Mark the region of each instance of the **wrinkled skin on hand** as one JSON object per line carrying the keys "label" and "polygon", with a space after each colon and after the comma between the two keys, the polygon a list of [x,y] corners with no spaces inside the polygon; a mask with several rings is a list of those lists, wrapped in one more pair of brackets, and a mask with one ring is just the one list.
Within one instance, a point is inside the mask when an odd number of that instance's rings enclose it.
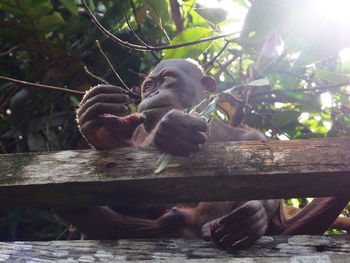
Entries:
{"label": "wrinkled skin on hand", "polygon": [[128,112],[127,103],[130,103],[131,99],[125,90],[117,86],[103,85],[99,85],[87,92],[84,97],[77,112],[77,119],[81,133],[91,145],[98,149],[124,147],[129,146],[133,146],[132,135],[135,129],[144,122],[145,118],[144,114],[138,113],[122,116],[124,114]]}
{"label": "wrinkled skin on hand", "polygon": [[161,151],[181,156],[187,156],[200,150],[201,145],[205,143],[207,139],[206,132],[208,128],[206,119],[202,117],[195,115],[191,115],[182,111],[178,110],[172,110],[166,114],[160,121],[153,138],[154,143]]}
{"label": "wrinkled skin on hand", "polygon": [[265,234],[268,226],[268,218],[264,207],[260,201],[250,201],[228,214],[220,218],[211,221],[203,225],[202,229],[203,239],[207,241],[212,240],[220,246],[226,248],[246,248],[250,246],[263,235]]}

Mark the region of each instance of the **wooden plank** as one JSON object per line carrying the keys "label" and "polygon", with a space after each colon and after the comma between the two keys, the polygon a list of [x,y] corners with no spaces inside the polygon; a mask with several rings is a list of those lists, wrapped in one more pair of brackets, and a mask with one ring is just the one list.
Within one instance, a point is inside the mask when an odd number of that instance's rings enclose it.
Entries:
{"label": "wooden plank", "polygon": [[0,155],[0,196],[1,208],[28,206],[50,207],[55,206],[81,206],[103,204],[150,203],[172,203],[202,201],[238,200],[319,196],[349,195],[350,181],[350,138],[323,139],[284,141],[268,141],[230,142],[207,145],[206,149],[189,158],[175,158],[175,162],[181,165],[179,167],[169,168],[156,176],[153,172],[158,165],[159,153],[155,148],[126,148],[110,151],[97,151],[93,150],[5,155]]}
{"label": "wooden plank", "polygon": [[263,237],[254,245],[248,249],[236,251],[230,251],[217,248],[211,243],[198,240],[130,240],[108,241],[79,241],[19,242],[0,242],[0,262],[43,262],[47,263],[56,262],[68,263],[89,262],[189,262],[193,263],[198,262],[219,263],[223,262],[240,263],[267,263],[290,262],[315,262],[320,263],[343,262],[349,262],[350,254],[350,235],[343,235],[341,236],[278,236],[274,237],[268,236]]}

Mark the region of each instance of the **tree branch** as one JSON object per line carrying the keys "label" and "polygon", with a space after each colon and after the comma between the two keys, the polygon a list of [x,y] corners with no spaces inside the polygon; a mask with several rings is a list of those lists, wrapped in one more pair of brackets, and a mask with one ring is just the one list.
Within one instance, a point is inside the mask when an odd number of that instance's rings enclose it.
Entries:
{"label": "tree branch", "polygon": [[214,40],[231,36],[236,34],[240,32],[235,32],[221,35],[212,37],[205,38],[195,41],[188,42],[174,45],[152,46],[148,46],[132,44],[127,41],[122,40],[115,36],[104,27],[102,26],[89,8],[85,0],[82,0],[82,2],[92,20],[97,27],[105,36],[113,41],[118,44],[130,49],[142,51],[148,51],[152,50],[157,51],[169,49],[175,49],[181,47],[193,45]]}
{"label": "tree branch", "polygon": [[206,63],[203,67],[207,72],[211,69],[214,63],[222,53],[227,47],[228,46],[230,42],[228,41],[226,41],[224,47],[219,51],[217,55],[213,57],[210,61]]}
{"label": "tree branch", "polygon": [[129,18],[127,12],[125,8],[125,6],[123,6],[124,10],[125,17],[127,25],[129,29],[133,34],[133,35],[140,43],[141,44],[147,47],[151,47],[149,45],[140,38],[132,28],[129,22]]}
{"label": "tree branch", "polygon": [[62,91],[68,93],[76,94],[77,95],[81,95],[85,93],[84,91],[79,91],[67,89],[54,86],[47,85],[34,83],[10,78],[8,77],[0,76],[0,80],[5,80],[16,83],[21,85],[25,85],[30,86],[41,88],[54,90],[58,91]]}
{"label": "tree branch", "polygon": [[236,81],[236,80],[227,69],[227,67],[233,63],[238,57],[238,56],[239,55],[235,56],[224,63],[224,65],[221,65],[221,62],[220,64],[218,60],[217,62],[220,67],[220,70],[215,74],[214,78],[217,79],[218,79],[220,75],[224,72],[234,81]]}
{"label": "tree branch", "polygon": [[132,92],[114,68],[112,64],[108,58],[105,54],[98,40],[96,40],[96,44],[101,54],[103,55],[107,62],[110,68],[115,75],[125,88],[127,90],[132,93]]}
{"label": "tree branch", "polygon": [[11,54],[13,51],[21,47],[23,45],[19,45],[15,46],[6,51],[2,53],[0,53],[0,57]]}
{"label": "tree branch", "polygon": [[180,11],[180,6],[177,0],[170,0],[170,3],[172,15],[175,25],[176,25],[177,33],[178,34],[184,30],[183,22],[182,19]]}
{"label": "tree branch", "polygon": [[273,129],[279,133],[285,135],[288,139],[292,140],[292,137],[287,133],[283,131],[275,125],[272,121],[267,118],[262,114],[256,111],[250,104],[246,103],[246,107],[251,111],[251,113],[258,116],[268,123],[272,129]]}
{"label": "tree branch", "polygon": [[97,76],[90,71],[89,70],[85,65],[84,68],[84,69],[87,74],[96,80],[101,82],[102,83],[108,85],[112,85],[107,81],[105,80],[100,77]]}

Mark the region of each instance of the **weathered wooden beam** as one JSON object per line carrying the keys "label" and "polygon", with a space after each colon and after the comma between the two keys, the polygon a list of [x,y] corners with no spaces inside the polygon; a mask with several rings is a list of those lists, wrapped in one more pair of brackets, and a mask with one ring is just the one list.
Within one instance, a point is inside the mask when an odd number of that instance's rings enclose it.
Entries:
{"label": "weathered wooden beam", "polygon": [[153,172],[158,165],[160,153],[155,149],[126,148],[110,151],[98,151],[92,150],[4,155],[0,155],[0,198],[1,208],[28,206],[50,207],[55,206],[81,206],[102,204],[155,203],[165,202],[170,203],[202,201],[239,200],[317,196],[349,195],[350,183],[350,138],[333,138],[331,139],[321,139],[286,141],[267,141],[231,142],[208,145],[206,149],[189,158],[177,158],[173,160],[181,166],[167,169],[156,176]]}
{"label": "weathered wooden beam", "polygon": [[263,237],[254,245],[248,249],[236,251],[230,251],[217,248],[211,243],[198,240],[130,240],[108,241],[60,241],[38,242],[0,242],[0,261],[9,263],[14,262],[44,262],[46,263],[57,262],[73,263],[84,262],[190,262],[194,263],[198,262],[217,263],[226,262],[253,263],[310,262],[330,263],[334,262],[349,262],[350,254],[350,235],[341,235],[339,236],[279,236],[273,237],[267,236]]}

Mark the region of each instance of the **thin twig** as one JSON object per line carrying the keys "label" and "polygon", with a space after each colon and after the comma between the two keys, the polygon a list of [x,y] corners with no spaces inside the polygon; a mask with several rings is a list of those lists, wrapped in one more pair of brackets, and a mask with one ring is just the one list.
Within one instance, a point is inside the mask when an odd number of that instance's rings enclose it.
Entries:
{"label": "thin twig", "polygon": [[[348,86],[350,85],[350,81],[347,81],[339,83],[327,85],[323,85],[315,81],[304,76],[299,75],[292,72],[289,72],[276,70],[272,72],[274,72],[282,74],[289,75],[294,77],[305,81],[310,85],[311,83],[315,83],[317,85],[314,87],[309,87],[306,89],[295,89],[297,88],[291,89],[287,89],[290,91],[299,91],[308,92],[313,91],[317,93],[321,92],[338,88],[344,86]],[[263,94],[258,94],[259,96],[262,95],[267,95],[269,94],[261,93]],[[271,90],[271,92],[275,91],[277,90]]]}
{"label": "thin twig", "polygon": [[122,79],[115,69],[114,68],[112,64],[108,58],[105,54],[98,40],[96,40],[96,44],[99,50],[106,60],[109,65],[111,69],[118,79],[126,89],[127,90],[130,92],[132,92],[126,84]]}
{"label": "thin twig", "polygon": [[170,44],[171,40],[169,36],[164,28],[162,24],[162,20],[160,16],[159,15],[159,19],[158,24],[160,28],[164,34]]}
{"label": "thin twig", "polygon": [[2,53],[0,53],[0,57],[10,54],[12,52],[22,46],[23,45],[19,45],[15,46],[6,51]]}
{"label": "thin twig", "polygon": [[129,18],[127,12],[125,8],[125,6],[123,6],[125,16],[127,25],[129,29],[133,34],[136,39],[143,45],[147,47],[149,47],[149,45],[142,40],[136,33],[132,28],[129,22]]}
{"label": "thin twig", "polygon": [[107,81],[105,80],[100,77],[97,76],[90,71],[88,69],[85,65],[84,68],[84,69],[87,74],[98,81],[102,83],[108,85],[112,85]]}
{"label": "thin twig", "polygon": [[70,226],[67,227],[59,234],[55,240],[60,240],[63,235],[70,229]]}
{"label": "thin twig", "polygon": [[181,47],[199,44],[200,43],[211,41],[222,38],[224,38],[240,33],[238,32],[230,33],[212,37],[205,38],[195,41],[188,42],[174,45],[152,46],[145,46],[133,44],[128,42],[129,41],[124,41],[115,36],[111,33],[104,27],[102,26],[89,8],[85,0],[82,0],[83,6],[87,9],[88,13],[92,20],[98,28],[105,36],[113,41],[118,44],[133,50],[146,51],[154,50],[157,51],[168,49],[175,49]]}
{"label": "thin twig", "polygon": [[[343,83],[332,84],[328,85],[318,86],[310,88],[304,89],[296,88],[290,89],[286,89],[286,90],[294,92],[305,92],[303,93],[311,92],[315,92],[314,94],[322,93],[323,92],[334,89],[344,86],[349,86],[350,84],[350,82],[341,82]],[[257,92],[256,92],[252,95],[255,97],[259,97],[274,94],[279,95],[277,94],[283,92],[283,89],[271,89],[267,91]],[[341,92],[337,91],[333,91],[339,93],[341,94]]]}
{"label": "thin twig", "polygon": [[136,75],[140,78],[146,79],[145,78],[148,76],[146,74],[137,72],[130,68],[128,68],[128,71]]}
{"label": "thin twig", "polygon": [[263,115],[255,110],[253,108],[250,104],[246,103],[246,107],[250,109],[251,113],[256,115],[258,116],[271,125],[273,129],[274,129],[281,134],[285,135],[288,139],[292,140],[292,137],[290,135],[283,131],[279,128],[271,121]]}
{"label": "thin twig", "polygon": [[313,91],[318,92],[324,90],[329,90],[338,88],[344,86],[348,86],[350,85],[350,81],[346,81],[348,82],[344,82],[335,84],[326,85],[322,86],[318,86],[311,88],[305,89],[305,91]]}
{"label": "thin twig", "polygon": [[236,80],[232,75],[227,69],[227,67],[231,64],[236,60],[238,56],[234,56],[234,57],[225,62],[224,65],[220,65],[222,64],[218,61],[217,62],[220,67],[221,67],[219,71],[215,74],[214,78],[216,79],[219,78],[220,74],[224,72],[234,81],[236,81]]}
{"label": "thin twig", "polygon": [[71,46],[72,48],[75,47],[84,40],[87,36],[87,34],[84,34],[84,35],[72,43]]}
{"label": "thin twig", "polygon": [[83,91],[69,90],[71,89],[62,88],[54,86],[47,85],[34,83],[10,78],[8,77],[0,76],[0,80],[5,80],[19,84],[24,85],[36,87],[41,88],[54,90],[58,91],[62,91],[68,93],[76,94],[81,95],[86,93]]}
{"label": "thin twig", "polygon": [[219,51],[217,55],[213,57],[210,61],[203,65],[203,68],[208,72],[212,67],[212,66],[214,63],[222,53],[227,47],[228,46],[230,42],[228,41],[227,40],[223,48]]}
{"label": "thin twig", "polygon": [[277,73],[286,75],[290,75],[291,76],[299,79],[304,80],[308,83],[310,83],[314,82],[314,81],[310,79],[305,76],[302,76],[290,71],[276,70],[272,70],[269,72],[273,73]]}
{"label": "thin twig", "polygon": [[342,92],[336,91],[336,93],[340,93],[338,94],[345,96],[350,97],[350,94],[349,94]]}

